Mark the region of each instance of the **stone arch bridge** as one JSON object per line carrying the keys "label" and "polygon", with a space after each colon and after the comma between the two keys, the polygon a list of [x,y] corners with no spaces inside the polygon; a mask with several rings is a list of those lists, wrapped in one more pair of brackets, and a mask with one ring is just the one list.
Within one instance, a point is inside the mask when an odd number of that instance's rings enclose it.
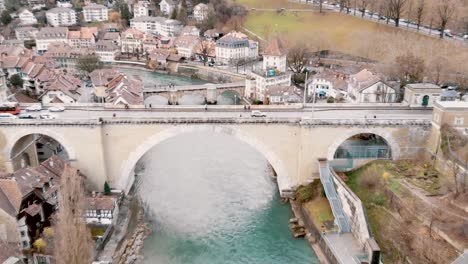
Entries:
{"label": "stone arch bridge", "polygon": [[227,91],[233,91],[237,93],[242,97],[244,96],[245,86],[245,82],[237,82],[233,83],[211,84],[194,85],[176,86],[165,85],[145,86],[143,92],[144,100],[152,96],[157,95],[167,98],[169,103],[174,105],[178,103],[179,99],[185,95],[192,94],[197,94],[201,95],[205,98],[208,103],[216,103],[218,96]]}
{"label": "stone arch bridge", "polygon": [[33,134],[47,135],[58,141],[66,150],[71,163],[87,175],[91,187],[102,191],[105,180],[114,188],[129,190],[134,178],[134,167],[139,159],[150,149],[166,139],[185,133],[203,131],[228,134],[252,146],[268,160],[276,172],[281,195],[287,195],[299,185],[308,183],[318,178],[317,158],[333,159],[333,155],[340,144],[351,136],[362,133],[373,133],[382,137],[386,140],[391,149],[393,159],[410,157],[416,153],[419,148],[425,147],[431,125],[430,121],[420,120],[350,120],[346,121],[291,118],[274,119],[270,118],[261,119],[243,118],[213,118],[127,119],[103,118],[84,120],[15,120],[0,123],[1,153],[6,169],[12,172],[15,162],[12,158],[19,156],[14,151],[15,144],[23,137]]}

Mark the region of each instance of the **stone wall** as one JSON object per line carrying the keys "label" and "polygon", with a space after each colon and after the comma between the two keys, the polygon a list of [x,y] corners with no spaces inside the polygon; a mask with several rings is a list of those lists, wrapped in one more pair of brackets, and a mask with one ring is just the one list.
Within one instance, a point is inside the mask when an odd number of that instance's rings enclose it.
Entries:
{"label": "stone wall", "polygon": [[195,65],[183,64],[179,64],[176,68],[176,73],[185,76],[190,77],[194,77],[216,83],[223,83],[234,82],[245,81],[245,76],[239,74],[210,67]]}
{"label": "stone wall", "polygon": [[351,228],[351,232],[358,242],[362,248],[364,248],[369,255],[369,259],[375,259],[374,254],[378,255],[380,254],[380,250],[375,242],[368,225],[367,218],[364,207],[361,201],[347,185],[341,179],[335,172],[331,169],[333,181],[334,181],[337,192],[343,208],[343,210],[347,217]]}

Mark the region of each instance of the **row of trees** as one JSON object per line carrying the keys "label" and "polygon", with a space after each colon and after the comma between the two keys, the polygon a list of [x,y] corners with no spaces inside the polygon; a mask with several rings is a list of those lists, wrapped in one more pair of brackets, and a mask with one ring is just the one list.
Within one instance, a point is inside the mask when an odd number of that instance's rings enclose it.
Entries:
{"label": "row of trees", "polygon": [[[444,30],[446,29],[447,25],[455,16],[457,9],[463,5],[459,0],[339,0],[335,1],[340,5],[340,11],[344,11],[350,13],[352,8],[356,12],[362,12],[362,17],[367,9],[386,17],[387,21],[394,20],[396,28],[400,26],[400,20],[404,17],[416,23],[418,31],[423,22],[429,23],[430,28],[435,27],[441,30],[440,37],[444,38]],[[322,2],[325,0],[320,0],[320,13],[322,10]],[[466,30],[468,33],[468,20],[466,23]]]}

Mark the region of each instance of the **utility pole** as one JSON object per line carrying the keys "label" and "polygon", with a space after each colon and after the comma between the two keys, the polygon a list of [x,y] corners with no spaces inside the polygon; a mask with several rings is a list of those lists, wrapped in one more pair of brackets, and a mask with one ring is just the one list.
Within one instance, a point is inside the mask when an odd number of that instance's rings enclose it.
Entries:
{"label": "utility pole", "polygon": [[303,103],[304,107],[306,103],[307,93],[307,86],[308,72],[306,72],[304,87]]}

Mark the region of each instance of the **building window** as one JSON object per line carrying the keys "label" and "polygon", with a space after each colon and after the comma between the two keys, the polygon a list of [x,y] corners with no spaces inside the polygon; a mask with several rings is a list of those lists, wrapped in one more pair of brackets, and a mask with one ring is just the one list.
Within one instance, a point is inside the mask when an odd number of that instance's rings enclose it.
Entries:
{"label": "building window", "polygon": [[23,248],[27,248],[28,246],[28,242],[26,241],[22,241],[22,244]]}
{"label": "building window", "polygon": [[454,125],[463,125],[464,123],[464,118],[462,117],[456,117],[454,120]]}
{"label": "building window", "polygon": [[25,235],[25,231],[21,231],[20,233],[21,237],[24,237]]}

